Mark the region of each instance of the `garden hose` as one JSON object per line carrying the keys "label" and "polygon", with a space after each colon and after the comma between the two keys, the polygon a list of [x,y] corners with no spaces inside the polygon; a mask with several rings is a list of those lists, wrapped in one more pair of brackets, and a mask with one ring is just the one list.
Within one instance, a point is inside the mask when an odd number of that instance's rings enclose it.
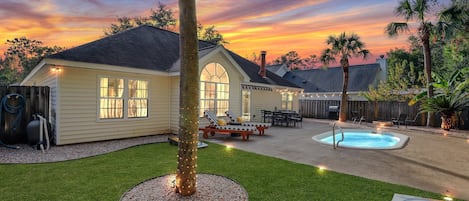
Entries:
{"label": "garden hose", "polygon": [[[12,94],[5,95],[0,101],[0,124],[2,121],[2,115],[4,111],[10,114],[15,115],[16,115],[16,118],[11,127],[12,132],[16,131],[17,127],[19,127],[21,123],[23,114],[23,111],[25,107],[25,99],[22,95],[15,93],[10,93]],[[17,106],[15,106],[8,104],[8,100],[12,98],[16,98],[18,101],[16,105]],[[0,140],[0,146],[4,146],[8,148],[17,149],[20,147],[16,146],[8,145],[4,143]]]}

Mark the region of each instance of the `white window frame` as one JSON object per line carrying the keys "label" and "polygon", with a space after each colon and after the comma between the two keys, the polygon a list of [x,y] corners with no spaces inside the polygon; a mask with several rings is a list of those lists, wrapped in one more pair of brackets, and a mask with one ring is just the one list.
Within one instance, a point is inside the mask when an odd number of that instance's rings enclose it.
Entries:
{"label": "white window frame", "polygon": [[[150,102],[151,104],[150,95],[150,81],[145,79],[135,78],[131,78],[114,76],[110,76],[100,75],[97,80],[97,113],[96,117],[98,122],[101,121],[112,121],[135,120],[140,120],[149,119],[150,117]],[[123,108],[122,106],[123,112],[123,117],[121,118],[102,118],[100,117],[101,107],[101,79],[103,78],[116,79],[122,79],[124,83],[124,87],[122,96],[123,104]],[[129,97],[129,80],[132,80],[143,81],[147,82],[147,110],[146,114],[148,114],[144,117],[130,117],[128,116],[128,112],[129,100],[134,99]],[[144,98],[136,98],[139,99],[146,99]]]}
{"label": "white window frame", "polygon": [[295,94],[287,92],[284,92],[280,95],[282,95],[281,100],[281,109],[284,110],[293,110],[293,98],[294,100],[293,95]]}
{"label": "white window frame", "polygon": [[[213,62],[205,65],[201,72],[199,76],[201,77],[208,65],[215,65],[216,67],[220,67],[222,68],[227,79],[227,83],[218,82],[214,82],[209,80],[204,80],[200,79],[200,83],[199,106],[200,107],[199,112],[199,116],[203,116],[203,114],[204,110],[208,109],[215,113],[217,116],[222,115],[223,115],[225,111],[218,111],[221,109],[227,110],[229,109],[230,99],[230,85],[229,76],[227,71],[225,67],[219,63]],[[216,94],[214,94],[214,98],[207,98],[204,93],[205,91],[206,93],[205,87],[203,90],[203,87],[207,84],[214,84],[216,88],[212,91]],[[214,108],[209,108],[205,107],[202,103],[203,100],[205,102],[210,101],[214,101]],[[219,102],[226,102],[226,108],[219,108]],[[225,96],[221,98],[218,97],[222,94],[218,94],[221,93],[225,93]],[[225,90],[221,92],[221,88],[225,88]],[[211,74],[215,74],[216,73],[208,72]]]}

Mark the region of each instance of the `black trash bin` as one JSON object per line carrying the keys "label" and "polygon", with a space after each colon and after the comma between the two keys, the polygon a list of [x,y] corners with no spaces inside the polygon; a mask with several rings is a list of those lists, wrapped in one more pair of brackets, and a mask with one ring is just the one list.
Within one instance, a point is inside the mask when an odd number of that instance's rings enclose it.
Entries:
{"label": "black trash bin", "polygon": [[339,106],[329,106],[328,111],[328,119],[331,119],[338,120],[339,116]]}

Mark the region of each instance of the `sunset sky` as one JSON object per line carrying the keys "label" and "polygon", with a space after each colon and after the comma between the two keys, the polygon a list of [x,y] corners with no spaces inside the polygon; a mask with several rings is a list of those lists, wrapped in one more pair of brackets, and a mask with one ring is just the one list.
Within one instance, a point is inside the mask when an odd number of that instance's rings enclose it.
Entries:
{"label": "sunset sky", "polygon": [[[319,55],[326,46],[325,41],[329,35],[338,34],[342,32],[356,32],[373,55],[366,61],[352,61],[356,63],[373,63],[378,56],[394,48],[407,48],[407,34],[394,39],[388,38],[384,31],[385,26],[391,21],[403,21],[392,13],[399,0],[362,0],[358,1],[340,0],[197,0],[198,21],[206,26],[215,25],[229,43],[226,47],[242,56],[246,57],[262,50],[267,50],[267,60],[271,61],[280,55],[295,50],[303,57],[313,54]],[[49,46],[55,45],[69,48],[83,44],[103,37],[103,30],[109,27],[111,23],[116,23],[116,17],[148,16],[151,8],[156,8],[159,1],[175,11],[175,17],[178,18],[177,0],[28,0],[1,0],[0,7],[0,53],[5,51],[6,47],[5,43],[7,39],[24,36],[30,39],[38,40]]]}

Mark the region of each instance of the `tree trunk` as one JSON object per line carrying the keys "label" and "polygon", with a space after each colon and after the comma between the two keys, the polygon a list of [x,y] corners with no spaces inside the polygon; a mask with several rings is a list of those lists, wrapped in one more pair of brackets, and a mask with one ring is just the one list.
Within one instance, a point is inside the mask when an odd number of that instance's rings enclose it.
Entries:
{"label": "tree trunk", "polygon": [[[428,94],[427,92],[428,99],[429,98],[433,97],[433,88],[431,84],[432,82],[431,71],[432,73],[431,56],[431,51],[429,41],[429,33],[423,33],[423,35],[421,39],[423,46],[424,58],[424,62],[425,74]],[[434,125],[435,119],[435,114],[431,112],[428,112],[427,119],[427,126],[429,126]]]}
{"label": "tree trunk", "polygon": [[349,66],[348,62],[343,64],[342,63],[343,69],[343,87],[341,101],[340,106],[339,121],[341,122],[345,122],[347,119],[347,100],[348,102],[347,93],[348,84],[349,74]]}
{"label": "tree trunk", "polygon": [[179,0],[180,26],[180,55],[181,63],[180,86],[180,112],[179,123],[180,127],[179,132],[178,162],[176,180],[176,192],[184,196],[193,195],[196,191],[196,177],[197,155],[198,129],[198,112],[199,90],[198,48],[196,14],[195,0]]}

